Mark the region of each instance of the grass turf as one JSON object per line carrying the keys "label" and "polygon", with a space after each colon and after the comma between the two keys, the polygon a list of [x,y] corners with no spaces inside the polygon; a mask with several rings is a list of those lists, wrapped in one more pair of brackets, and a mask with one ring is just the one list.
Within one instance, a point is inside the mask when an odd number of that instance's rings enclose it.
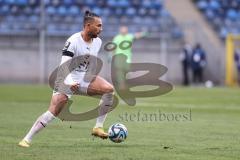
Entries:
{"label": "grass turf", "polygon": [[[37,117],[47,109],[51,94],[51,89],[47,86],[25,85],[0,85],[0,160],[26,160],[39,159],[50,160],[54,159],[61,160],[77,159],[86,160],[135,160],[139,159],[160,160],[158,159],[204,160],[208,159],[227,160],[239,159],[240,155],[240,92],[239,88],[215,88],[211,89],[201,88],[174,88],[174,90],[166,95],[152,98],[145,98],[137,99],[137,105],[134,107],[130,107],[121,102],[117,108],[109,114],[105,124],[105,130],[112,124],[116,122],[120,122],[126,125],[129,131],[129,135],[126,141],[120,144],[115,144],[108,140],[93,139],[90,135],[91,130],[95,123],[95,120],[80,122],[64,122],[57,120],[52,123],[42,132],[35,137],[32,146],[26,149],[18,147],[17,144],[27,132]],[[89,110],[98,103],[95,99],[83,97],[73,96],[74,103],[71,110],[75,113]]]}

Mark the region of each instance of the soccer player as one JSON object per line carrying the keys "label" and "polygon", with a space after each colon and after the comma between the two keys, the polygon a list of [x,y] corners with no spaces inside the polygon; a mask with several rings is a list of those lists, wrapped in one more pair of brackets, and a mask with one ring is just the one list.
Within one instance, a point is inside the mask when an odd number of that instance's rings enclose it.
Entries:
{"label": "soccer player", "polygon": [[[57,117],[63,108],[67,103],[69,98],[75,93],[79,92],[84,93],[88,95],[103,95],[100,102],[99,115],[97,118],[96,123],[92,131],[92,135],[105,139],[108,138],[108,134],[103,130],[103,124],[106,118],[107,114],[108,107],[112,106],[113,102],[113,95],[114,91],[113,86],[100,76],[96,76],[91,82],[84,81],[84,76],[89,68],[88,68],[90,61],[80,65],[69,74],[65,79],[64,83],[69,84],[69,89],[64,93],[59,91],[55,86],[50,104],[49,109],[38,118],[24,138],[20,141],[18,145],[22,147],[29,147],[31,143],[33,136],[37,134],[41,130],[46,127],[49,123]],[[89,55],[97,56],[98,53],[101,47],[102,41],[98,36],[102,30],[102,22],[100,17],[96,14],[90,11],[86,11],[84,17],[83,26],[83,30],[79,32],[72,35],[67,41],[63,49],[61,61],[61,64],[74,58],[78,56],[84,56],[89,57]]]}
{"label": "soccer player", "polygon": [[115,61],[116,72],[117,77],[116,77],[118,85],[120,89],[124,89],[126,88],[126,84],[124,84],[125,80],[124,79],[124,72],[128,72],[129,71],[131,67],[130,65],[132,61],[132,44],[134,40],[140,39],[147,36],[148,33],[146,32],[138,32],[134,34],[128,32],[128,27],[123,25],[124,26],[120,26],[119,30],[119,34],[118,34],[113,38],[113,42],[117,45],[116,49],[114,52],[115,55],[119,54],[123,54],[126,56],[127,60],[127,65],[125,65],[123,66],[121,62],[117,61]]}

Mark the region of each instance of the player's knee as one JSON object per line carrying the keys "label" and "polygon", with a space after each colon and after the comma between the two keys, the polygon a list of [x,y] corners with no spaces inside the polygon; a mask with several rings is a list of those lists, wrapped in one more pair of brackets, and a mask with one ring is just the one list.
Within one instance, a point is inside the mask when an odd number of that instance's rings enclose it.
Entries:
{"label": "player's knee", "polygon": [[110,93],[114,92],[114,89],[112,85],[105,85],[103,91],[104,89],[104,93]]}
{"label": "player's knee", "polygon": [[54,102],[52,104],[56,106],[66,104],[68,101],[68,97],[64,95],[57,95],[57,96],[53,98],[52,102]]}
{"label": "player's knee", "polygon": [[64,104],[66,104],[68,101],[68,97],[67,96],[63,96],[65,97],[61,97],[59,100],[59,103]]}
{"label": "player's knee", "polygon": [[66,96],[58,95],[53,98],[49,107],[49,111],[55,116],[59,116],[58,115],[61,111],[62,109],[68,101],[68,97]]}

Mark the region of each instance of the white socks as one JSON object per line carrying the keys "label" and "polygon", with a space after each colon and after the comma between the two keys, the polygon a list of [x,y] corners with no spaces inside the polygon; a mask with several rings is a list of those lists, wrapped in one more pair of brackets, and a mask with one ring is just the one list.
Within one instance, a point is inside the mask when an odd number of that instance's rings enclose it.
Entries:
{"label": "white socks", "polygon": [[42,129],[47,126],[47,124],[51,122],[54,118],[55,120],[55,116],[49,111],[48,111],[44,113],[43,113],[36,121],[33,125],[29,132],[28,133],[24,138],[24,140],[25,140],[30,143],[32,141],[32,137],[36,134]]}
{"label": "white socks", "polygon": [[99,106],[100,104],[99,113],[99,117],[97,118],[95,128],[103,127],[103,124],[105,120],[109,109],[112,107],[113,103],[113,92],[111,93],[107,93],[103,95],[100,101]]}
{"label": "white socks", "polygon": [[[31,142],[34,135],[36,134],[45,127],[53,120],[56,118],[50,111],[46,111],[48,112],[43,113],[36,121],[33,125],[29,132],[27,134],[24,138],[24,140],[30,143]],[[95,128],[103,127],[103,124],[106,118],[108,111],[112,106],[113,102],[113,92],[111,93],[107,93],[103,95],[100,101],[99,106],[100,104],[99,111],[99,117],[97,118]]]}

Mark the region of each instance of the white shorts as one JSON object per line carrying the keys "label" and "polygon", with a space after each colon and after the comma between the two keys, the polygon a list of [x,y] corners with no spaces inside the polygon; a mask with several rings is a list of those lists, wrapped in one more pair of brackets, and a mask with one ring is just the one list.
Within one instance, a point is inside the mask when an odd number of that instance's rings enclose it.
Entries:
{"label": "white shorts", "polygon": [[72,73],[67,76],[64,81],[64,84],[69,86],[65,90],[64,88],[64,92],[60,92],[55,89],[53,91],[53,96],[56,95],[61,94],[63,94],[67,95],[68,98],[72,98],[70,97],[74,94],[73,93],[70,88],[70,85],[74,84],[75,83],[79,83],[80,85],[79,89],[79,93],[83,95],[87,95],[87,90],[89,86],[90,82],[85,81],[84,78],[86,72],[81,72],[77,74],[72,74]]}

